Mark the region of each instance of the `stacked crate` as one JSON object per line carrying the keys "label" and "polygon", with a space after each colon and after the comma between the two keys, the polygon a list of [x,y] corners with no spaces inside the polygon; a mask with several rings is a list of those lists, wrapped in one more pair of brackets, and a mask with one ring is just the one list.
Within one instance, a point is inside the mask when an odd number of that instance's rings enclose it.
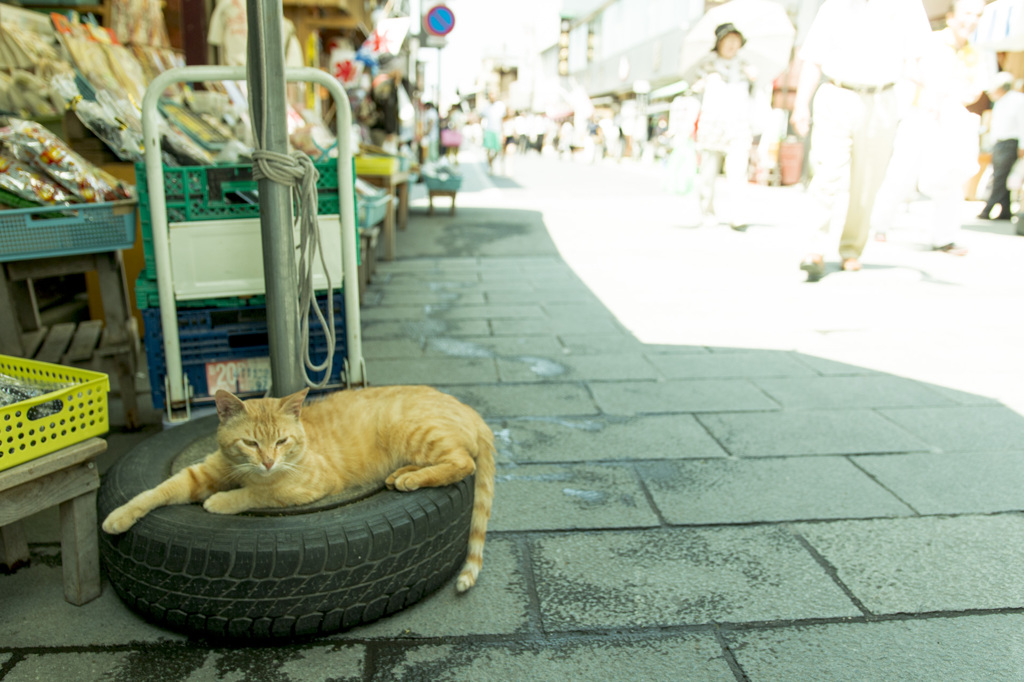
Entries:
{"label": "stacked crate", "polygon": [[[265,295],[176,300],[183,371],[192,387],[194,403],[210,402],[217,389],[224,388],[244,397],[263,394],[270,385],[268,328]],[[164,167],[164,188],[168,224],[259,217],[259,208],[251,165],[231,165],[206,167]],[[136,281],[136,301],[145,322],[145,343],[154,407],[163,408],[166,392],[165,385],[166,367],[147,179],[144,163],[136,166],[145,259],[145,267]],[[329,386],[341,386],[346,350],[344,296],[336,290],[331,297],[336,343]],[[330,215],[339,213],[338,179],[336,161],[318,164],[318,215]],[[313,363],[321,363],[327,356],[326,333],[314,315],[310,314],[310,355]],[[326,318],[327,295],[322,292],[317,298]],[[318,381],[324,374],[310,371],[310,377]]]}

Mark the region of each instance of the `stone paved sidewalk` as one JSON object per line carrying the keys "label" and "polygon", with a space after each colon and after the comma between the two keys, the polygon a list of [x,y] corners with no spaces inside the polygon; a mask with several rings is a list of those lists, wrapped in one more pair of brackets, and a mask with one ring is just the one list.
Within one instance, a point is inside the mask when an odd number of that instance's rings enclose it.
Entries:
{"label": "stone paved sidewalk", "polygon": [[[271,647],[229,649],[215,642],[193,641],[147,624],[126,609],[106,583],[102,597],[80,609],[62,602],[55,518],[40,514],[30,527],[34,565],[0,580],[0,680],[325,680],[1024,680],[1024,418],[996,400],[790,350],[640,343],[558,254],[538,212],[502,207],[502,190],[466,163],[469,174],[457,217],[413,215],[408,232],[399,234],[399,261],[381,264],[363,309],[364,348],[372,384],[425,383],[441,387],[481,411],[498,436],[499,454],[495,505],[479,584],[458,598],[451,585],[393,617],[331,637]],[[114,432],[108,462],[140,437]]]}

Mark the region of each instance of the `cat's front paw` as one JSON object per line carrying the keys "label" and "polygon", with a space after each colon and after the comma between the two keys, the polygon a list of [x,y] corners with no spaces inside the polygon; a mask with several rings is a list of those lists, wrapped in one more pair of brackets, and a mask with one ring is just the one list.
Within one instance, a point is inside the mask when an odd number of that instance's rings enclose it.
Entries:
{"label": "cat's front paw", "polygon": [[409,476],[423,468],[416,465],[408,465],[397,470],[387,477],[385,484],[388,489],[396,489],[407,492],[415,490],[419,488],[418,477]]}
{"label": "cat's front paw", "polygon": [[123,533],[132,527],[143,514],[134,513],[128,504],[126,504],[114,510],[107,516],[102,525],[102,530],[108,534],[114,535]]}
{"label": "cat's front paw", "polygon": [[209,512],[219,514],[236,514],[249,508],[250,507],[242,497],[235,492],[219,492],[209,497],[203,504],[204,509]]}

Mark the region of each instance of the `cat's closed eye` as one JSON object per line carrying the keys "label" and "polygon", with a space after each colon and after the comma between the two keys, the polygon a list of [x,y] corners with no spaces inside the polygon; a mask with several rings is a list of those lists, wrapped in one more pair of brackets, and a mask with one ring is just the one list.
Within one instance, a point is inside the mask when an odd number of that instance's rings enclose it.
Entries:
{"label": "cat's closed eye", "polygon": [[289,439],[289,437],[284,437],[280,439],[276,442],[276,446],[281,446],[285,444]]}
{"label": "cat's closed eye", "polygon": [[256,448],[259,444],[257,442],[249,439],[242,439],[242,443],[247,446],[252,448]]}

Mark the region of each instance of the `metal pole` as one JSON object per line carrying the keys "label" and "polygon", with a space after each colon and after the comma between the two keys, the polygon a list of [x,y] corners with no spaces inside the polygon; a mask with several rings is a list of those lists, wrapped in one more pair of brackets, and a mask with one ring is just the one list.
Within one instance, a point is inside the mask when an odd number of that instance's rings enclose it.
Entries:
{"label": "metal pole", "polygon": [[[298,280],[294,241],[291,191],[288,186],[263,178],[258,184],[266,293],[272,384],[272,395],[280,397],[296,392],[306,385],[302,373],[299,325]],[[254,130],[265,131],[262,147],[267,151],[288,154],[288,146],[281,0],[247,0],[248,32],[248,58],[250,64],[249,95],[254,105]]]}

